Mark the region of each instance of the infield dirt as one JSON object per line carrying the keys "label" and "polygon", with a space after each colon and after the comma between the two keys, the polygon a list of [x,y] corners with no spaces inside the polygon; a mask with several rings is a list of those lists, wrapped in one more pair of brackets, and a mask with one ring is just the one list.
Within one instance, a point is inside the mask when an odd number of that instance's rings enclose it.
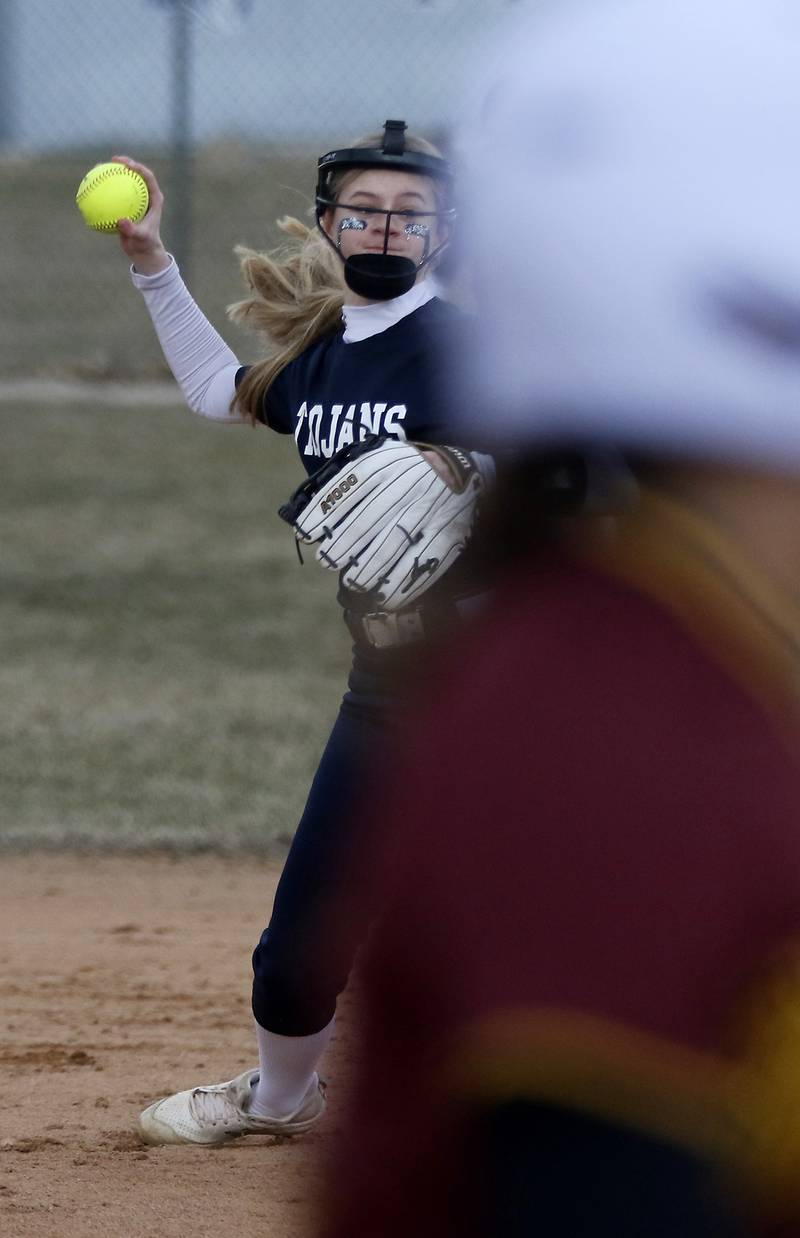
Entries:
{"label": "infield dirt", "polygon": [[255,1063],[249,1007],[249,954],[268,915],[280,866],[257,860],[199,856],[174,859],[164,855],[96,858],[51,853],[3,856],[0,883],[0,977],[2,1109],[0,1119],[0,1232],[7,1238],[85,1238],[88,1234],[110,1238],[180,1238],[230,1233],[245,1238],[306,1238],[314,1233],[326,1157],[339,1131],[355,1053],[354,995],[348,991],[341,1002],[336,1037],[325,1062],[329,1107],[319,1129],[300,1141],[249,1137],[217,1150],[186,1147],[144,1148],[133,1129],[137,1113],[154,1098],[174,1090],[229,1078]]}

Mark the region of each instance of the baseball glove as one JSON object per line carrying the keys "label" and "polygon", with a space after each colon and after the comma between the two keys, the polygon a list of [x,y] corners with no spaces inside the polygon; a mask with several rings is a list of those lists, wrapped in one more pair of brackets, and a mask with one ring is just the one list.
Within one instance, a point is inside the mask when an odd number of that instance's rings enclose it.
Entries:
{"label": "baseball glove", "polygon": [[[293,526],[298,544],[316,546],[316,559],[327,568],[340,572],[340,584],[349,591],[371,595],[370,601],[387,612],[407,607],[447,571],[468,543],[483,480],[473,458],[460,448],[418,444],[374,436],[341,449],[295,491],[287,503],[280,508],[279,515]],[[453,480],[449,485],[420,450],[440,456]]]}

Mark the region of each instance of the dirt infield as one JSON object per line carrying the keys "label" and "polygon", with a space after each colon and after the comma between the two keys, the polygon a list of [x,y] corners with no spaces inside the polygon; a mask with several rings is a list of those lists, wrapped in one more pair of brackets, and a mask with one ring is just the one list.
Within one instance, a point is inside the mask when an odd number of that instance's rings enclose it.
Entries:
{"label": "dirt infield", "polygon": [[214,1151],[180,1147],[145,1149],[132,1131],[136,1113],[153,1098],[178,1088],[227,1078],[255,1063],[249,1011],[249,954],[270,906],[279,868],[260,861],[212,857],[86,857],[47,854],[3,857],[0,881],[0,977],[2,1109],[0,1119],[0,1232],[7,1238],[149,1237],[172,1238],[236,1233],[241,1238],[304,1238],[312,1234],[326,1152],[341,1126],[341,1110],[354,1055],[353,996],[345,994],[327,1063],[329,1109],[319,1131],[298,1142],[251,1137]]}

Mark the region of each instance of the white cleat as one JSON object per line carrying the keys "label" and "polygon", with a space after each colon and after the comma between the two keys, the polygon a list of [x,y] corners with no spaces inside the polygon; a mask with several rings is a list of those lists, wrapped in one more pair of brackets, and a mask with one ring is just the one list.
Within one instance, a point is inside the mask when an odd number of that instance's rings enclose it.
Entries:
{"label": "white cleat", "polygon": [[249,1070],[229,1082],[199,1087],[174,1094],[156,1101],[143,1111],[138,1120],[138,1130],[145,1143],[152,1145],[176,1144],[220,1145],[238,1137],[249,1134],[284,1136],[303,1134],[320,1118],[325,1108],[324,1085],[315,1074],[303,1100],[296,1111],[282,1118],[258,1117],[247,1112],[252,1088],[259,1076],[258,1070]]}

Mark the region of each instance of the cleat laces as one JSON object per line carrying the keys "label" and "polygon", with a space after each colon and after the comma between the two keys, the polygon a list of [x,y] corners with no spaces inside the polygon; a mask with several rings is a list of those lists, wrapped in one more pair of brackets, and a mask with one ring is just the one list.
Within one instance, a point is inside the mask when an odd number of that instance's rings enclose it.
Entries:
{"label": "cleat laces", "polygon": [[226,1124],[232,1121],[240,1121],[241,1115],[224,1092],[198,1089],[192,1093],[189,1106],[196,1120],[201,1124]]}

